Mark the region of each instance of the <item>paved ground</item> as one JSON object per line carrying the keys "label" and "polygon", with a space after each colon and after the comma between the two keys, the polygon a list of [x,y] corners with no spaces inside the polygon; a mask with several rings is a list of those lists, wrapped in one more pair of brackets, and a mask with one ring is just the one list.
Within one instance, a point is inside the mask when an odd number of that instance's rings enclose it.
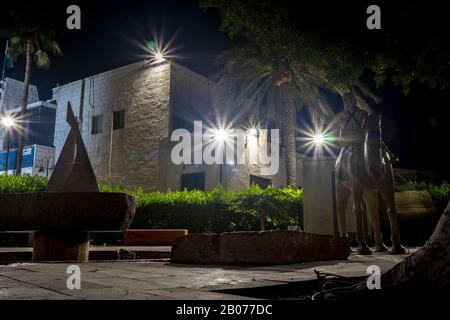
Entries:
{"label": "paved ground", "polygon": [[384,271],[390,268],[407,255],[394,256],[386,253],[367,256],[362,256],[352,253],[349,259],[345,261],[333,261],[275,266],[246,267],[232,266],[204,266],[178,265],[163,261],[97,262],[81,263],[81,290],[69,290],[66,285],[67,276],[66,271],[69,264],[65,263],[20,263],[4,265],[0,265],[0,299],[241,299],[245,297],[214,292],[217,289],[259,287],[315,279],[314,269],[346,276],[364,276],[368,265],[377,265]]}
{"label": "paved ground", "polygon": [[[155,259],[170,258],[171,246],[90,246],[89,260],[116,260],[139,259]],[[31,247],[0,247],[0,263],[15,262],[23,262],[31,260],[33,248]]]}
{"label": "paved ground", "polygon": [[[90,246],[89,250],[97,252],[98,251],[117,251],[121,249],[126,249],[132,251],[144,251],[167,252],[171,252],[171,246]],[[32,247],[0,247],[0,253],[13,252],[27,252],[31,253],[33,249]]]}

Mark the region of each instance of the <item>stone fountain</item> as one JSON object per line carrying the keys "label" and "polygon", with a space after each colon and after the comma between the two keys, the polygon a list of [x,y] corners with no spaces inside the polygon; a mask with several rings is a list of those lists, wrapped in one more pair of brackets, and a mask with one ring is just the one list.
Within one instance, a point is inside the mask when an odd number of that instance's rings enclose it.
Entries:
{"label": "stone fountain", "polygon": [[123,231],[128,228],[134,216],[137,202],[135,197],[122,193],[100,193],[97,182],[70,103],[68,103],[66,120],[70,127],[70,131],[47,187],[44,192],[19,193],[11,194],[0,194],[0,231],[35,231],[32,261],[88,261],[89,255],[90,232],[97,231]]}

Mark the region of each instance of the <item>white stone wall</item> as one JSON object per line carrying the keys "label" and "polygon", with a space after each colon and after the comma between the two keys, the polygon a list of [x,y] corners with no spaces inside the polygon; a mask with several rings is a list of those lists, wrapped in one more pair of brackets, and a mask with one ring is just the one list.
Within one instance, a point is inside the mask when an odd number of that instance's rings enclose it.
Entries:
{"label": "white stone wall", "polygon": [[[304,191],[304,202],[303,206],[304,222],[304,231],[313,233],[333,235],[339,233],[339,218],[336,211],[335,194],[335,190],[333,186],[335,171],[335,167],[336,157],[323,157],[315,159],[303,159]],[[353,236],[356,232],[356,228],[355,219],[353,214],[351,201],[347,203],[346,216],[346,228],[348,233]],[[365,212],[363,220],[366,225],[368,235],[372,234],[370,219],[369,220]]]}
{"label": "white stone wall", "polygon": [[[158,167],[159,161],[159,149],[160,141],[169,136],[169,118],[170,62],[151,66],[148,62],[140,62],[113,70],[84,79],[85,85],[83,104],[83,112],[80,124],[83,139],[98,180],[131,188],[139,186],[147,190],[158,190],[159,177]],[[69,131],[69,127],[65,121],[67,102],[70,101],[76,116],[79,116],[82,80],[53,89],[53,97],[57,102],[58,107],[56,119],[55,139],[56,157],[58,157]],[[112,123],[113,111],[125,110],[125,128],[112,131]],[[92,116],[103,115],[103,132],[96,134],[91,134]]]}
{"label": "white stone wall", "polygon": [[170,94],[171,98],[171,112],[178,112],[185,116],[186,116],[186,107],[191,106],[195,113],[189,116],[194,120],[205,120],[198,117],[202,115],[205,117],[212,111],[214,107],[217,88],[214,82],[176,63],[172,63],[171,78],[170,84],[171,88]]}

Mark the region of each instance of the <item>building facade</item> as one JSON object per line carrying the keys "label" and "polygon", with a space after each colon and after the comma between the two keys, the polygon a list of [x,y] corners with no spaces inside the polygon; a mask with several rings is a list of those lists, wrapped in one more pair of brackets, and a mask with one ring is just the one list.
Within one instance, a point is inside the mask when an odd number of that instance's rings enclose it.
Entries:
{"label": "building facade", "polygon": [[176,142],[170,141],[171,134],[174,129],[182,128],[192,132],[194,120],[214,125],[216,115],[221,107],[218,84],[176,63],[167,61],[158,64],[142,61],[137,63],[85,78],[53,89],[53,97],[57,105],[55,135],[56,158],[58,158],[70,128],[65,121],[68,101],[79,121],[82,136],[98,181],[133,188],[140,187],[149,191],[179,190],[196,188],[209,191],[220,183],[230,190],[249,186],[251,182],[265,185],[284,186],[286,180],[284,161],[280,160],[280,168],[278,173],[272,176],[262,176],[258,165],[219,164],[205,165],[184,164],[176,165],[171,161],[171,151]]}

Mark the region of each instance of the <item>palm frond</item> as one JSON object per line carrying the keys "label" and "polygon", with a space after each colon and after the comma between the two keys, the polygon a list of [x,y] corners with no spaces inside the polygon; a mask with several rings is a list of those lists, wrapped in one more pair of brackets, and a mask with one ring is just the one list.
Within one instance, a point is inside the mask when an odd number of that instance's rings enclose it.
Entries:
{"label": "palm frond", "polygon": [[62,55],[62,51],[57,42],[52,40],[46,39],[48,40],[42,41],[43,50],[44,49],[49,52],[56,55]]}
{"label": "palm frond", "polygon": [[50,60],[48,55],[45,51],[39,50],[37,50],[34,55],[34,61],[36,65],[40,68],[44,69],[48,69],[50,65]]}
{"label": "palm frond", "polygon": [[[218,82],[225,87],[227,92],[231,92],[227,98],[233,99],[233,105],[237,108],[245,108],[252,112],[258,112],[265,115],[274,114],[280,114],[278,109],[281,105],[279,94],[279,89],[275,84],[287,66],[281,61],[266,59],[254,46],[245,46],[231,49],[221,54],[217,60],[222,67],[217,76]],[[288,71],[291,75],[290,86],[291,86],[290,99],[300,108],[305,106],[310,114],[318,118],[323,119],[333,115],[333,110],[329,104],[327,93],[339,94],[342,98],[347,92],[353,94],[360,109],[374,113],[367,98],[372,100],[376,103],[380,103],[381,99],[371,92],[362,82],[356,81],[349,83],[336,83],[330,80],[330,76],[323,70],[311,64],[297,63],[288,64]]]}

